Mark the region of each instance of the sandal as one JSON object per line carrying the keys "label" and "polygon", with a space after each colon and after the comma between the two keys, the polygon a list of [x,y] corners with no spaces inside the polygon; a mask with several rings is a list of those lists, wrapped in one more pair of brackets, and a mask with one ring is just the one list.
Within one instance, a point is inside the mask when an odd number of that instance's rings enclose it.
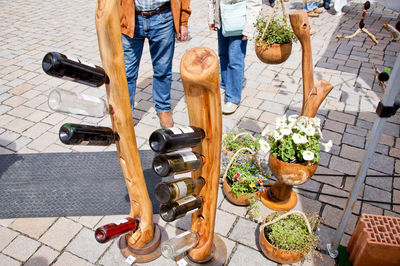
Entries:
{"label": "sandal", "polygon": [[312,12],[307,12],[308,17],[319,17],[319,14]]}
{"label": "sandal", "polygon": [[319,14],[323,13],[323,11],[317,8],[316,9],[315,8],[313,12]]}

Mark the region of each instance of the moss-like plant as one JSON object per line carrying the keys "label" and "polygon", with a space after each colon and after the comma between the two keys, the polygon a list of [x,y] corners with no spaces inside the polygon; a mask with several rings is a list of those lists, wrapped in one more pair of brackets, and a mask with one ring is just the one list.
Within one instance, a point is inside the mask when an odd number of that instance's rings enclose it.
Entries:
{"label": "moss-like plant", "polygon": [[[290,214],[290,215],[264,228],[264,234],[266,238],[272,245],[281,250],[294,251],[301,253],[305,256],[311,251],[316,249],[319,239],[317,235],[313,233],[309,233],[305,220],[301,216],[294,214]],[[321,218],[315,213],[311,214],[306,214],[311,227],[314,228],[320,224]],[[280,217],[284,213],[278,212],[274,215],[268,216],[265,221],[266,223],[271,221],[276,218]]]}
{"label": "moss-like plant", "polygon": [[245,147],[250,149],[255,152],[258,152],[260,148],[259,140],[261,136],[256,137],[256,138],[251,135],[247,132],[235,131],[231,131],[223,135],[223,144],[224,149],[234,153],[240,149],[241,148]]}
{"label": "moss-like plant", "polygon": [[[259,16],[256,21],[254,25],[256,30],[255,39],[257,40],[256,43],[258,45],[268,46],[274,44],[279,44],[292,43],[298,40],[294,33],[291,26],[284,17],[280,16],[276,16],[272,17],[267,29],[264,34],[264,31],[266,26],[269,18],[268,16]],[[260,41],[264,42],[263,45]]]}

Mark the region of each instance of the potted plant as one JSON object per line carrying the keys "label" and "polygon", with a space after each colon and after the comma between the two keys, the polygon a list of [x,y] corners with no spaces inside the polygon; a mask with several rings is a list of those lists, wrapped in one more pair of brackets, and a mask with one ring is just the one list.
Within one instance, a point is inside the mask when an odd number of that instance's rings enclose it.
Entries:
{"label": "potted plant", "polygon": [[[273,12],[270,16],[259,16],[254,24],[256,32],[255,33],[255,49],[257,57],[263,62],[269,64],[280,64],[287,60],[291,53],[293,41],[294,42],[298,40],[294,33],[291,26],[288,22],[287,16],[284,12],[283,16],[275,16]],[[275,7],[279,4],[277,3]]]}
{"label": "potted plant", "polygon": [[320,129],[320,119],[316,117],[311,118],[303,116],[294,115],[277,117],[274,130],[265,129],[262,134],[266,139],[260,140],[261,147],[265,152],[269,152],[268,163],[270,169],[273,175],[277,178],[277,182],[272,185],[261,197],[262,202],[269,208],[277,210],[290,210],[297,204],[297,197],[295,193],[291,188],[295,185],[300,185],[309,180],[316,170],[321,157],[320,156],[321,147],[322,145],[327,153],[333,145],[331,140],[326,143],[322,142],[322,133]]}
{"label": "potted plant", "polygon": [[236,205],[243,206],[250,206],[251,211],[254,216],[258,216],[258,207],[256,204],[256,199],[259,191],[263,191],[265,181],[271,175],[267,171],[263,169],[257,155],[260,148],[259,141],[261,137],[256,138],[247,132],[241,132],[239,133],[234,131],[224,135],[223,145],[225,150],[230,152],[223,154],[222,159],[223,185],[223,190],[225,195],[230,202]]}
{"label": "potted plant", "polygon": [[268,215],[260,227],[259,244],[265,256],[272,260],[282,264],[287,264],[294,263],[303,259],[308,254],[314,252],[320,238],[314,233],[313,229],[317,227],[321,222],[321,218],[316,213],[310,214],[306,214],[300,211],[293,211],[288,213],[274,212]]}

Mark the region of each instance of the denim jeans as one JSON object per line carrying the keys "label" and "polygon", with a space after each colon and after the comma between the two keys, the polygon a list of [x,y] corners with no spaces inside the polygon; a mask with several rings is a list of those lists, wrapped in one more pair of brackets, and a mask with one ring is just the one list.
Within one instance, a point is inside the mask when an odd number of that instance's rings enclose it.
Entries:
{"label": "denim jeans", "polygon": [[135,29],[133,38],[122,34],[122,39],[124,51],[126,73],[128,85],[131,106],[133,114],[136,86],[136,82],[138,77],[139,65],[141,58],[145,39],[147,38],[149,43],[150,52],[153,68],[153,83],[152,94],[155,107],[157,113],[169,112],[171,108],[171,93],[172,71],[172,61],[174,53],[175,40],[175,36],[172,13],[169,7],[159,13],[147,18],[139,15],[135,15]]}
{"label": "denim jeans", "polygon": [[311,2],[306,2],[305,5],[304,9],[305,7],[306,12],[311,12],[315,10],[317,7],[318,9],[318,4],[319,4],[318,2],[310,1]]}
{"label": "denim jeans", "polygon": [[225,102],[231,102],[235,104],[239,104],[241,100],[241,96],[243,84],[245,63],[246,50],[247,46],[247,40],[243,41],[241,36],[224,37],[222,34],[222,30],[218,28],[218,53],[220,61],[220,66],[221,78],[220,87],[225,90]]}

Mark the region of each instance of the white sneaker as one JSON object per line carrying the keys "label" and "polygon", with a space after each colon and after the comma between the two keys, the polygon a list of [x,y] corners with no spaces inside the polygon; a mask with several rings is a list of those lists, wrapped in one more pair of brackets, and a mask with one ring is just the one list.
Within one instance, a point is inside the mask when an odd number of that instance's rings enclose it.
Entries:
{"label": "white sneaker", "polygon": [[235,112],[239,105],[237,104],[235,104],[231,102],[226,102],[223,107],[222,110],[223,113],[226,114],[231,114]]}

